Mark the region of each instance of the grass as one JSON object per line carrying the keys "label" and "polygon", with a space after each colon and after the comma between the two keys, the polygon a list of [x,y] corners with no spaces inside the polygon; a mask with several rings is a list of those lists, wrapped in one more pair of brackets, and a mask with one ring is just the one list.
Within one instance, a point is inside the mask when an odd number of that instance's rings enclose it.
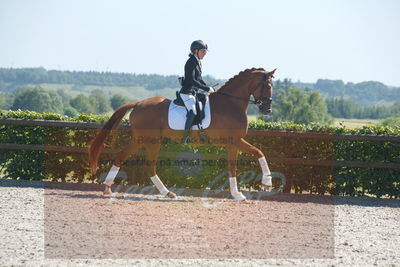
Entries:
{"label": "grass", "polygon": [[333,126],[340,126],[340,124],[342,124],[349,128],[359,128],[364,126],[373,124],[377,124],[380,120],[374,119],[349,119],[339,118],[335,118]]}
{"label": "grass", "polygon": [[[377,124],[380,120],[376,119],[349,119],[339,118],[335,118],[334,121],[333,126],[340,126],[340,124],[342,124],[349,128],[353,129],[354,128],[359,128],[364,126],[373,124]],[[248,115],[248,121],[257,121],[257,115]]]}

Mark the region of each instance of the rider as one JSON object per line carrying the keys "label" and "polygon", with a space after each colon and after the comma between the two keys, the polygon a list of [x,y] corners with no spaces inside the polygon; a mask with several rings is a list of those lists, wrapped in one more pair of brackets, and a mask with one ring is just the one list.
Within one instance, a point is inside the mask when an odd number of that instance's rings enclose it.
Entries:
{"label": "rider", "polygon": [[208,46],[201,40],[193,41],[190,47],[191,52],[187,61],[184,68],[185,70],[185,74],[181,89],[179,93],[188,111],[187,115],[187,119],[185,125],[185,129],[183,137],[184,142],[187,143],[190,129],[194,119],[197,113],[195,104],[196,104],[195,96],[198,89],[204,90],[210,93],[214,93],[214,89],[211,87],[206,85],[201,76],[202,72],[201,60],[203,59],[208,50]]}

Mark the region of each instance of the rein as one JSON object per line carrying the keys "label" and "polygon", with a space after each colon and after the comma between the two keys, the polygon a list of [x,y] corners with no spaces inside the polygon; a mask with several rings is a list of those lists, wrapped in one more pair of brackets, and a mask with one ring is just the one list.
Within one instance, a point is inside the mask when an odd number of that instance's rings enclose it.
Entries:
{"label": "rein", "polygon": [[219,92],[218,91],[214,93],[234,98],[247,102],[249,102],[251,104],[260,104],[260,101],[268,101],[272,102],[272,98],[260,98],[253,100],[242,97],[237,96],[228,94],[227,93]]}
{"label": "rein", "polygon": [[[253,100],[246,98],[233,95],[217,91],[216,94],[218,94],[234,98],[247,102],[251,104],[254,104],[258,106],[264,104],[264,102],[266,102],[270,103],[273,101],[272,98],[273,97],[263,97],[257,98],[254,100]],[[265,84],[261,81],[263,88],[261,89],[263,94],[264,91],[265,85]],[[254,92],[257,87],[258,89],[258,84],[255,89],[253,90]],[[267,80],[267,76],[266,79],[264,80]]]}

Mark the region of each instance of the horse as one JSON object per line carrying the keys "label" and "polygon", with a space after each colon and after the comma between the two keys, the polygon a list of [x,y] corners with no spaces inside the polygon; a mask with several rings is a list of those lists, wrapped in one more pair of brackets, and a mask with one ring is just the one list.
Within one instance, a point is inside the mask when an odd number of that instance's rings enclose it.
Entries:
{"label": "horse", "polygon": [[[261,182],[264,189],[270,189],[272,185],[271,173],[264,155],[262,151],[244,140],[248,130],[247,110],[249,103],[255,104],[261,114],[266,115],[272,112],[272,81],[276,69],[269,72],[262,68],[251,68],[240,72],[229,80],[216,92],[209,95],[210,109],[212,113],[209,127],[204,130],[208,138],[215,140],[222,137],[231,141],[220,145],[226,146],[230,189],[231,194],[234,199],[239,201],[246,200],[245,196],[238,190],[236,176],[238,151],[246,152],[257,158],[263,173]],[[176,194],[168,190],[157,175],[156,164],[160,149],[160,142],[138,142],[139,139],[158,140],[165,138],[176,140],[183,136],[183,130],[172,130],[168,123],[168,111],[171,100],[163,97],[152,97],[141,101],[125,104],[117,109],[90,143],[88,152],[89,156],[89,164],[93,173],[97,171],[99,157],[104,147],[104,142],[113,130],[117,129],[124,116],[130,111],[129,119],[131,127],[131,142],[118,153],[113,165],[108,173],[104,182],[105,186],[104,195],[112,194],[111,186],[123,162],[142,147],[145,147],[147,161],[151,163],[145,166],[145,172],[163,196],[176,199]],[[198,131],[192,130],[191,134]]]}

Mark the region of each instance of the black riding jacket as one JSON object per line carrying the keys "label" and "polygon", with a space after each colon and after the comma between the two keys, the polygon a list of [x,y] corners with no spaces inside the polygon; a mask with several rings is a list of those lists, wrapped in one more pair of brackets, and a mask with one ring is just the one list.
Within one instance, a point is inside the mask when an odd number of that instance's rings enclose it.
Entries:
{"label": "black riding jacket", "polygon": [[180,93],[188,94],[192,94],[194,95],[198,88],[205,90],[205,91],[209,91],[209,88],[203,80],[201,74],[202,74],[201,65],[200,61],[193,55],[191,55],[187,61],[185,65],[185,75],[184,79]]}

